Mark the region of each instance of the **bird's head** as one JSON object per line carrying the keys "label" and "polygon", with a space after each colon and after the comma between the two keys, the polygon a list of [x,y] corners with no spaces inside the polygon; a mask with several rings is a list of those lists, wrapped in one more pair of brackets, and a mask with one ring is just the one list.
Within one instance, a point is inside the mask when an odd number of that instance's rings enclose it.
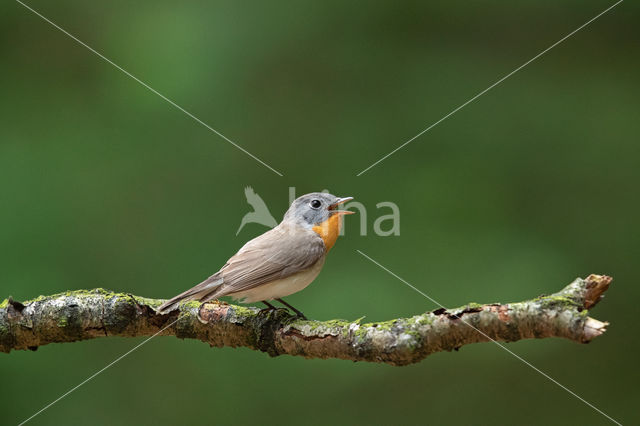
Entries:
{"label": "bird's head", "polygon": [[338,219],[339,216],[354,213],[354,212],[343,210],[338,210],[340,205],[353,199],[353,197],[338,197],[331,194],[318,192],[303,195],[294,201],[284,216],[284,221],[301,225],[307,227],[322,226],[332,218]]}

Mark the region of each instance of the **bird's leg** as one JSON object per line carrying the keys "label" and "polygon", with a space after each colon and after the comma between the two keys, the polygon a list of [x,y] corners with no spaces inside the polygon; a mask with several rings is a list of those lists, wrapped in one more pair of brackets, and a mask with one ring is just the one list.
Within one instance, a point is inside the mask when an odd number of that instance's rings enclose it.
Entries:
{"label": "bird's leg", "polygon": [[307,319],[303,313],[295,308],[291,305],[286,302],[283,299],[279,298],[274,299],[278,301],[292,310],[297,314],[297,316],[305,320],[307,320]]}
{"label": "bird's leg", "polygon": [[263,309],[259,312],[265,311],[269,311],[269,312],[277,310],[277,308],[271,304],[266,301],[262,301],[262,303],[266,305],[268,307]]}
{"label": "bird's leg", "polygon": [[273,310],[277,309],[276,307],[266,301],[262,301],[263,305],[264,304],[269,308],[267,309]]}

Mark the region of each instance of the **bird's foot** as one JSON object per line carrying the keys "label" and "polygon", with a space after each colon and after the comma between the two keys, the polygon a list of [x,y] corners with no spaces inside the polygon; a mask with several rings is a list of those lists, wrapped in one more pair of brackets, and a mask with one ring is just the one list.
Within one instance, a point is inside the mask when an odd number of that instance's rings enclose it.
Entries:
{"label": "bird's foot", "polygon": [[303,314],[304,313],[298,311],[297,313],[296,311],[296,316],[298,319],[307,320],[309,319]]}
{"label": "bird's foot", "polygon": [[301,311],[300,311],[296,309],[291,307],[290,309],[294,312],[297,319],[309,320],[308,319]]}
{"label": "bird's foot", "polygon": [[286,306],[294,312],[296,313],[297,318],[305,320],[308,320],[304,314],[300,311],[295,308],[291,305],[280,298],[278,298],[274,299],[278,301],[281,303]]}
{"label": "bird's foot", "polygon": [[259,313],[264,313],[262,312],[271,313],[277,311],[278,309],[282,309],[283,308],[278,308],[274,306],[266,301],[262,301],[262,303],[266,305],[267,307],[260,310]]}

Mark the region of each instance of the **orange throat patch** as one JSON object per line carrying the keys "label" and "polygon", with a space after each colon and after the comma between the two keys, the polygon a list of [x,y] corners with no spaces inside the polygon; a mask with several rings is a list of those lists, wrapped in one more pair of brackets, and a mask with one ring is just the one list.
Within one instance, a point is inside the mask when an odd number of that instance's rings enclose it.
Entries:
{"label": "orange throat patch", "polygon": [[327,252],[333,247],[338,237],[340,231],[341,225],[341,214],[334,214],[327,220],[317,225],[312,228],[314,232],[315,232],[323,239]]}

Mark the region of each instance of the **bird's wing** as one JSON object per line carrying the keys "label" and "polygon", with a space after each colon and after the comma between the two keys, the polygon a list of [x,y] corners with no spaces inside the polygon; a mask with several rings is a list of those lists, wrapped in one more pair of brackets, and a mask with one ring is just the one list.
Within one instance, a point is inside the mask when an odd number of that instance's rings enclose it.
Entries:
{"label": "bird's wing", "polygon": [[312,266],[324,255],[325,249],[322,239],[313,231],[300,229],[290,233],[283,227],[279,226],[248,242],[237,254],[230,258],[217,275],[222,278],[223,284],[214,296],[219,297],[229,294],[250,289],[262,284],[275,280],[285,278]]}

